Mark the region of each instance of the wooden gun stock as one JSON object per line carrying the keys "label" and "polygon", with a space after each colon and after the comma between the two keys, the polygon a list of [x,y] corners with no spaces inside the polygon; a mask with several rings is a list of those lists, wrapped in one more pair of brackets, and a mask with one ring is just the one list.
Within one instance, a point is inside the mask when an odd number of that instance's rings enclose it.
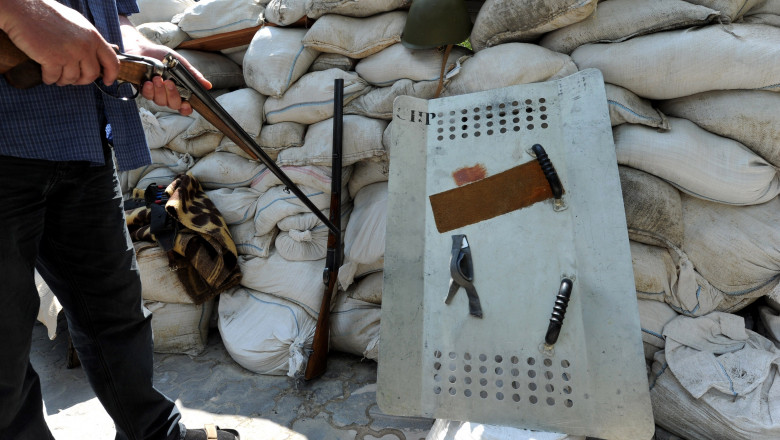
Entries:
{"label": "wooden gun stock", "polygon": [[[327,358],[329,350],[331,301],[338,288],[338,271],[341,261],[341,230],[339,226],[337,232],[330,230],[328,235],[326,265],[323,277],[326,286],[323,296],[315,330],[312,346],[312,352],[309,357],[304,377],[307,380],[319,377],[325,372],[327,364]],[[343,112],[343,79],[334,79],[334,95],[333,144],[331,194],[329,220],[335,225],[340,225],[341,199],[342,148]]]}

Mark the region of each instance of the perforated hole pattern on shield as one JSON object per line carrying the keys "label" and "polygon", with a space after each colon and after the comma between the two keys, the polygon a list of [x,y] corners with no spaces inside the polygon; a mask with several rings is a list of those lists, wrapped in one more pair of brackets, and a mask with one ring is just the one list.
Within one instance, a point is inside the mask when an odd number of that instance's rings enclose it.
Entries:
{"label": "perforated hole pattern on shield", "polygon": [[430,359],[430,370],[433,380],[432,394],[446,398],[488,400],[513,404],[541,405],[552,408],[572,408],[575,404],[573,399],[572,376],[572,366],[569,360],[538,356],[529,356],[493,354],[434,350]]}
{"label": "perforated hole pattern on shield", "polygon": [[547,111],[547,101],[544,97],[536,99],[515,100],[503,103],[483,105],[436,113],[436,140],[441,141],[474,138],[516,132],[523,130],[529,131],[549,128],[549,123]]}

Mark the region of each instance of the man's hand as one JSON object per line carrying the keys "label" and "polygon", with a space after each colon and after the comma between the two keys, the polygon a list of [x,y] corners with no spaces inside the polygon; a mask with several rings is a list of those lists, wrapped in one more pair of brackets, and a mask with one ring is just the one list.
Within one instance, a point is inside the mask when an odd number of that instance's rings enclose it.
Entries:
{"label": "man's hand", "polygon": [[[120,22],[123,38],[125,52],[129,54],[140,55],[162,60],[166,55],[171,54],[179,60],[207,90],[211,88],[211,83],[184,58],[168,47],[152,43],[136,30],[127,17],[120,16]],[[186,116],[191,114],[193,110],[189,103],[182,100],[172,80],[163,80],[159,77],[155,77],[151,80],[143,84],[140,92],[143,97],[154,102],[158,105],[166,106],[177,111],[181,114]]]}
{"label": "man's hand", "polygon": [[0,29],[4,30],[15,45],[32,59],[42,65],[42,81],[47,84],[68,85],[83,85],[91,83],[102,73],[104,84],[109,85],[115,81],[119,70],[119,61],[115,52],[89,21],[76,11],[53,0],[2,0],[0,4]]}

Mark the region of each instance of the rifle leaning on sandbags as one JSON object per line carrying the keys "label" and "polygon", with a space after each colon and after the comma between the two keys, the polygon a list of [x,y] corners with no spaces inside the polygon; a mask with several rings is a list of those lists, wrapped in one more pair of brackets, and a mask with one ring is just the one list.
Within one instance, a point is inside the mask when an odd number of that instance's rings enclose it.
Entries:
{"label": "rifle leaning on sandbags", "polygon": [[[312,347],[312,352],[309,357],[304,375],[305,380],[313,379],[322,375],[326,368],[329,348],[331,300],[337,289],[338,270],[341,262],[341,237],[340,229],[336,232],[329,231],[327,244],[326,267],[323,273],[323,281],[326,286],[321,304],[314,335]],[[331,222],[340,226],[341,198],[342,153],[343,111],[343,78],[336,78],[334,82],[334,105],[331,186],[330,217]]]}
{"label": "rifle leaning on sandbags", "polygon": [[[137,88],[143,83],[150,80],[155,76],[160,76],[164,79],[171,79],[175,84],[182,98],[188,101],[194,110],[235,143],[253,159],[261,162],[321,220],[329,229],[331,233],[340,234],[340,229],[320,210],[311,201],[258,145],[213,97],[203,88],[195,77],[173,56],[169,54],[162,61],[151,58],[118,53],[120,64],[118,79],[119,83],[131,83]],[[0,31],[0,74],[4,75],[8,83],[15,87],[25,89],[42,84],[41,66],[16,47],[4,31]]]}

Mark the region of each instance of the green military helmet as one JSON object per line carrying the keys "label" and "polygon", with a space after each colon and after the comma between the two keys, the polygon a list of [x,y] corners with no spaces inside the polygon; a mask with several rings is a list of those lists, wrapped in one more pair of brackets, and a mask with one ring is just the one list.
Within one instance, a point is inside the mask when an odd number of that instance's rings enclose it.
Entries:
{"label": "green military helmet", "polygon": [[426,49],[461,43],[469,37],[472,27],[472,23],[466,7],[465,0],[414,0],[410,8],[401,41],[404,46],[411,49]]}

